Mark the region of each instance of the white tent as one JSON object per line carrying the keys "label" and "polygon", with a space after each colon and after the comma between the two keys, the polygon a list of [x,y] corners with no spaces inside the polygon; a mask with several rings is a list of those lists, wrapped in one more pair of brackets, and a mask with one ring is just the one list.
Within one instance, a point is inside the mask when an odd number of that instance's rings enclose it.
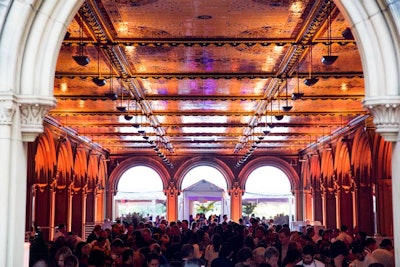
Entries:
{"label": "white tent", "polygon": [[194,215],[194,207],[193,205],[195,201],[202,203],[209,201],[221,201],[221,214],[229,214],[229,208],[227,204],[225,190],[205,180],[200,180],[200,181],[190,186],[183,190],[183,197],[180,208],[180,219],[188,219],[190,215]]}

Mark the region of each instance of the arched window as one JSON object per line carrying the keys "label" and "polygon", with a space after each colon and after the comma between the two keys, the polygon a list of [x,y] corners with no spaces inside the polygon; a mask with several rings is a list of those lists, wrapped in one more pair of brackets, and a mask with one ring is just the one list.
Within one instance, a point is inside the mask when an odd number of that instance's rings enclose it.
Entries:
{"label": "arched window", "polygon": [[249,218],[253,216],[268,222],[273,219],[275,224],[289,223],[293,213],[293,197],[291,190],[289,179],[283,171],[275,167],[269,166],[264,166],[254,170],[249,176],[246,182],[245,191],[242,200],[242,211],[244,217]]}
{"label": "arched window", "polygon": [[182,193],[179,198],[179,219],[190,219],[193,217],[201,215],[208,219],[211,217],[216,218],[222,214],[227,214],[229,217],[229,207],[230,203],[229,196],[226,191],[227,189],[227,183],[222,173],[216,168],[208,166],[198,166],[189,171],[183,179],[181,187]]}
{"label": "arched window", "polygon": [[154,220],[157,216],[161,217],[165,217],[166,211],[166,198],[163,192],[163,186],[161,178],[157,172],[150,168],[145,166],[137,166],[128,170],[123,174],[118,182],[117,189],[117,193],[115,197],[115,217],[119,218],[128,216],[129,217],[133,214],[143,217],[147,217]]}

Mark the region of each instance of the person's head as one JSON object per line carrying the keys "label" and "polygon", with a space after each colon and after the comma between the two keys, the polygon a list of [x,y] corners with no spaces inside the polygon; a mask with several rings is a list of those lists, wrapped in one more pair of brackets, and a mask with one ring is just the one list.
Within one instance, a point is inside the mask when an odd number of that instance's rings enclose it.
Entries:
{"label": "person's head", "polygon": [[183,259],[190,259],[194,257],[194,246],[191,244],[184,244],[181,248],[181,255]]}
{"label": "person's head", "polygon": [[105,266],[106,262],[106,257],[105,253],[101,250],[97,249],[93,249],[90,253],[89,255],[88,264],[89,267],[92,266],[101,267]]}
{"label": "person's head", "polygon": [[188,220],[185,219],[181,221],[181,226],[182,230],[187,230],[189,226],[188,225]]}
{"label": "person's head", "polygon": [[357,245],[353,247],[351,251],[352,251],[352,253],[355,257],[357,259],[360,261],[364,261],[366,253],[363,246],[359,245]]}
{"label": "person's head", "polygon": [[315,230],[313,226],[309,226],[308,228],[307,226],[306,232],[307,236],[312,237],[315,235]]}
{"label": "person's head", "polygon": [[77,258],[75,258],[77,257],[73,255],[69,255],[65,257],[64,262],[64,267],[79,267],[79,262]]}
{"label": "person's head", "polygon": [[316,251],[315,247],[312,245],[305,245],[303,248],[302,255],[303,263],[307,265],[310,265],[314,260],[314,258]]}
{"label": "person's head", "polygon": [[377,247],[376,240],[373,238],[367,238],[364,242],[364,247],[370,250],[370,251],[374,251]]}
{"label": "person's head", "polygon": [[112,252],[116,253],[118,255],[122,254],[122,253],[125,249],[125,245],[124,243],[121,239],[117,238],[115,239],[114,239],[110,245]]}
{"label": "person's head", "polygon": [[66,257],[73,254],[70,248],[66,246],[62,246],[64,247],[59,248],[56,253],[55,256],[56,265],[60,267],[64,267],[64,261]]}
{"label": "person's head", "polygon": [[264,256],[265,252],[266,249],[262,247],[258,247],[253,250],[253,260],[257,265],[265,261],[265,260]]}
{"label": "person's head", "polygon": [[276,247],[270,246],[266,248],[264,255],[265,262],[269,264],[274,267],[278,266],[279,256],[279,252]]}
{"label": "person's head", "polygon": [[279,230],[278,234],[278,238],[281,245],[288,245],[288,244],[290,240],[290,229],[288,228],[281,228],[283,229]]}
{"label": "person's head", "polygon": [[245,265],[250,265],[250,264],[252,257],[252,252],[248,247],[244,247],[239,250],[237,255],[238,259],[238,261],[244,264]]}
{"label": "person's head", "polygon": [[158,255],[154,253],[149,253],[146,258],[147,267],[159,267],[160,265],[159,255]]}
{"label": "person's head", "polygon": [[391,240],[389,239],[383,239],[380,244],[380,247],[387,250],[391,251],[393,248],[393,244]]}
{"label": "person's head", "polygon": [[123,251],[122,256],[122,262],[128,264],[132,264],[133,262],[133,250],[131,249],[127,249]]}

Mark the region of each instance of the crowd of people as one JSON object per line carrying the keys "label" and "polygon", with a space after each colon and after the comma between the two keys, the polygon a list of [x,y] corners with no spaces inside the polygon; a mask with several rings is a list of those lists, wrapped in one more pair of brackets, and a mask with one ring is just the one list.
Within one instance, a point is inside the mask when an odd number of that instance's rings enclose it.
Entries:
{"label": "crowd of people", "polygon": [[218,217],[206,219],[201,213],[187,220],[169,222],[165,219],[134,223],[119,221],[106,225],[96,225],[85,241],[73,233],[65,231],[65,227],[61,224],[54,241],[46,244],[39,230],[31,241],[30,266],[39,267],[142,267],[250,267],[285,267],[304,266],[321,267],[325,266],[346,267],[377,267],[381,266],[390,267],[395,266],[394,262],[393,245],[391,239],[383,239],[378,245],[375,239],[356,229],[349,231],[345,225],[338,229],[321,229],[317,232],[313,226],[308,226],[299,231],[291,230],[287,224],[279,225],[262,221],[257,218],[251,218],[248,225],[241,219],[238,223],[229,221],[225,215],[220,221]]}

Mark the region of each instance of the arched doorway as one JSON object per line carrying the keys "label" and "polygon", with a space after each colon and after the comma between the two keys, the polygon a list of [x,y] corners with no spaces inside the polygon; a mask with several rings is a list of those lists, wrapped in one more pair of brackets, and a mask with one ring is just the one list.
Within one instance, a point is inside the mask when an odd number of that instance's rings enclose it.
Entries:
{"label": "arched doorway", "polygon": [[[149,167],[145,166],[136,166],[129,169],[122,174],[117,185],[117,192],[114,198],[114,218],[125,218],[133,216],[137,216],[141,218],[145,218],[152,221],[158,218],[166,216],[166,197],[163,191],[163,183],[158,173]],[[146,180],[142,178],[146,176]]]}
{"label": "arched doorway", "polygon": [[248,218],[252,216],[257,217],[267,222],[272,219],[277,224],[289,223],[293,220],[294,208],[295,206],[293,202],[294,201],[289,180],[286,174],[278,168],[271,166],[262,166],[251,172],[246,182],[245,192],[242,198],[242,208],[243,216]]}
{"label": "arched doorway", "polygon": [[230,201],[227,192],[227,183],[222,173],[214,167],[206,166],[197,166],[189,171],[185,176],[182,181],[181,189],[183,193],[178,197],[178,219],[189,219],[190,216],[195,216],[196,213],[203,213],[207,218],[210,216],[215,215],[219,216],[225,214],[229,217],[230,212],[229,203]]}

